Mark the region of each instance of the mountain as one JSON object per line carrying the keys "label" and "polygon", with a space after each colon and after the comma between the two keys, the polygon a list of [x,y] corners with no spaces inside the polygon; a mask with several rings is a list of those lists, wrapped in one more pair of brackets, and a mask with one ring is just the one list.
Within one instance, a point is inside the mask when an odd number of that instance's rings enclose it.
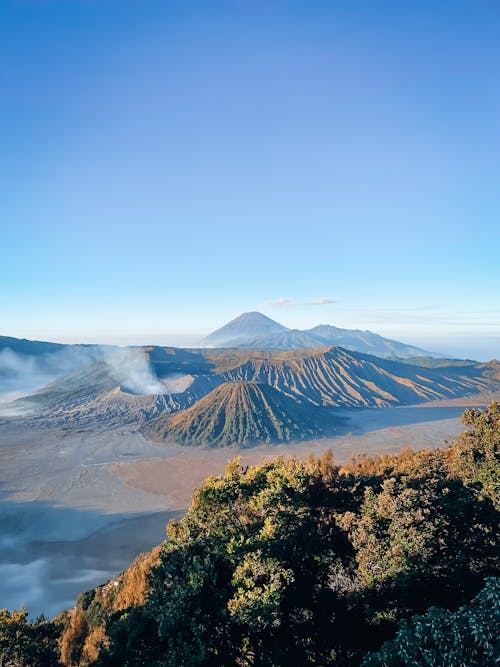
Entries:
{"label": "mountain", "polygon": [[[12,413],[66,426],[73,424],[88,427],[95,425],[119,426],[125,424],[146,429],[153,438],[171,437],[183,442],[201,443],[201,429],[206,429],[206,442],[247,444],[255,437],[273,440],[308,437],[323,430],[323,415],[331,416],[331,408],[381,407],[414,404],[432,400],[472,395],[485,391],[499,390],[500,373],[498,363],[425,367],[349,351],[339,347],[328,347],[305,350],[271,351],[240,349],[185,349],[149,347],[132,350],[123,350],[87,367],[57,379],[38,392],[9,404]],[[148,425],[158,417],[157,426],[150,429]],[[175,414],[179,416],[179,422],[168,417]]]}
{"label": "mountain", "polygon": [[182,444],[203,445],[214,447],[221,447],[234,445],[243,446],[259,443],[281,442],[315,437],[323,434],[326,421],[324,413],[318,413],[311,406],[305,407],[268,385],[254,382],[239,381],[223,383],[190,408],[172,415],[163,415],[152,421],[146,426],[146,434],[155,439],[171,439]]}
{"label": "mountain", "polygon": [[183,349],[149,347],[116,350],[96,362],[57,378],[38,391],[10,403],[14,413],[58,422],[88,425],[105,424],[109,426],[124,424],[140,424],[165,411],[170,412],[186,408],[224,381],[211,371],[214,364],[200,354]]}
{"label": "mountain", "polygon": [[287,328],[264,315],[258,312],[247,312],[237,317],[219,329],[215,331],[201,341],[202,347],[241,347],[253,341],[288,331]]}
{"label": "mountain", "polygon": [[36,356],[49,354],[61,351],[67,347],[68,345],[41,341],[34,341],[26,339],[21,339],[5,336],[0,336],[0,352],[6,349],[8,349],[17,354]]}
{"label": "mountain", "polygon": [[350,350],[382,357],[390,357],[409,358],[421,356],[425,356],[438,357],[442,355],[427,352],[417,347],[386,338],[370,331],[354,330],[344,329],[329,325],[320,325],[304,332],[308,335],[314,337],[320,341],[322,345],[337,346]]}
{"label": "mountain", "polygon": [[441,357],[441,355],[426,351],[417,347],[386,338],[370,331],[344,329],[329,325],[320,325],[308,330],[289,329],[258,312],[242,314],[201,341],[202,347],[224,347],[256,349],[290,350],[295,349],[308,349],[327,346],[339,346],[346,349],[382,357],[411,358],[416,357]]}

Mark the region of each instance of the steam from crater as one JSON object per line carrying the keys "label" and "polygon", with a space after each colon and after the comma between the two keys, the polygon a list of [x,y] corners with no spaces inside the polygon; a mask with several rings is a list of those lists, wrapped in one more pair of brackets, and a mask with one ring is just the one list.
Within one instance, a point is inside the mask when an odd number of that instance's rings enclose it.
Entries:
{"label": "steam from crater", "polygon": [[118,349],[106,354],[105,359],[111,374],[123,390],[128,391],[131,393],[144,395],[151,394],[161,394],[165,393],[166,388],[153,373],[148,356],[142,349],[128,349]]}

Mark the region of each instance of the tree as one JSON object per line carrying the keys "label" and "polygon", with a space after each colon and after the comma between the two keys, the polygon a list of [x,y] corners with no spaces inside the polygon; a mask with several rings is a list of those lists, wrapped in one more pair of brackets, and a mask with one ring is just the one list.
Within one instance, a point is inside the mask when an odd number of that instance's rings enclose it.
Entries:
{"label": "tree", "polygon": [[480,495],[492,501],[497,510],[500,510],[500,404],[494,401],[486,411],[474,409],[466,409],[461,420],[470,429],[460,435],[457,441],[451,448],[450,470]]}
{"label": "tree", "polygon": [[500,654],[500,637],[498,630],[500,623],[500,579],[489,578],[480,593],[468,604],[454,612],[434,607],[424,614],[403,622],[394,640],[386,643],[378,653],[370,653],[362,660],[362,667],[443,667],[464,667],[497,667]]}
{"label": "tree", "polygon": [[76,607],[69,616],[68,625],[62,636],[61,643],[61,659],[64,665],[71,667],[79,667],[81,661],[83,650],[89,629],[87,620],[84,612],[80,607]]}
{"label": "tree", "polygon": [[5,667],[56,667],[60,665],[57,641],[59,630],[55,623],[49,622],[42,618],[32,621],[28,620],[28,613],[24,608],[11,612],[3,608],[0,612],[0,666]]}

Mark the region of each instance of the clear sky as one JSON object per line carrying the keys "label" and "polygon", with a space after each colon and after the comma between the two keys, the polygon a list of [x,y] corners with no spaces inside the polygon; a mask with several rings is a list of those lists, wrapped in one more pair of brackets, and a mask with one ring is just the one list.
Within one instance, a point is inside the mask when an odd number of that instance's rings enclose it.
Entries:
{"label": "clear sky", "polygon": [[370,329],[400,339],[483,358],[500,355],[500,4],[497,0],[390,2],[383,0],[211,0],[1,0],[0,7],[0,334],[52,340],[179,344],[192,341],[246,310],[259,310],[289,326],[304,328],[320,323]]}

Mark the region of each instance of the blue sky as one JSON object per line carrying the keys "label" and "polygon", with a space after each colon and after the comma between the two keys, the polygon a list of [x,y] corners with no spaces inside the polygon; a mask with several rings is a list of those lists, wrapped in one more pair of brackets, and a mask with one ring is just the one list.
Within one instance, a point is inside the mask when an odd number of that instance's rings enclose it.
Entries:
{"label": "blue sky", "polygon": [[500,39],[500,6],[497,1],[441,2],[227,0],[223,2],[96,0],[3,0],[0,4],[0,334],[52,340],[179,344],[193,341],[245,310],[259,310],[289,326],[304,328],[320,323],[371,329],[396,338],[483,358],[500,355]]}

